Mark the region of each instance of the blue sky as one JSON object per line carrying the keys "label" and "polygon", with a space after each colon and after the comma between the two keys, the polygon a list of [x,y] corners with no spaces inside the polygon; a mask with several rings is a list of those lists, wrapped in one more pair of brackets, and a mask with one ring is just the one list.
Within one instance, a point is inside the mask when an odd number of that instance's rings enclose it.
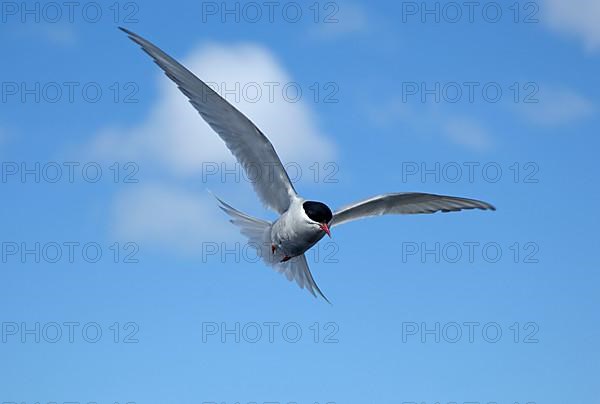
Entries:
{"label": "blue sky", "polygon": [[[598,261],[597,169],[600,47],[599,6],[590,0],[486,3],[472,9],[453,2],[274,2],[271,10],[265,3],[205,2],[83,3],[71,10],[64,3],[1,3],[0,42],[3,56],[0,122],[1,187],[3,196],[0,274],[0,402],[195,403],[450,403],[577,403],[598,401]],[[223,144],[147,57],[116,26],[122,25],[144,36],[184,63],[246,113],[271,139],[303,195],[335,207],[384,192],[419,191],[479,198],[493,203],[499,210],[364,220],[333,229],[333,240],[324,240],[308,256],[313,275],[333,305],[315,299],[256,260],[208,194],[208,188],[239,209],[261,218],[275,218],[260,203]]]}

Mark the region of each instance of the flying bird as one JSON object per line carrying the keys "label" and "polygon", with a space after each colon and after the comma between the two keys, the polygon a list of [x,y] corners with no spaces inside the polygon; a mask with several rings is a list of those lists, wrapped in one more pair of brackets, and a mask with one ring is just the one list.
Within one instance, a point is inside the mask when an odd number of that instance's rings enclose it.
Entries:
{"label": "flying bird", "polygon": [[279,214],[279,218],[273,222],[257,219],[239,211],[217,197],[221,209],[231,217],[231,221],[249,241],[249,245],[255,248],[265,263],[306,289],[314,296],[319,295],[329,302],[317,285],[310,271],[304,253],[312,247],[326,235],[331,236],[331,228],[352,221],[368,217],[391,214],[426,214],[438,212],[451,212],[469,209],[496,210],[490,203],[472,199],[423,193],[393,193],[376,196],[351,204],[334,212],[324,203],[305,199],[297,193],[273,146],[266,136],[243,114],[182,65],[149,41],[123,27],[119,28],[142,48],[177,86],[212,129],[218,134],[246,172],[257,166],[270,166],[272,171],[269,176],[262,175],[256,181],[252,181],[254,189],[263,204]]}

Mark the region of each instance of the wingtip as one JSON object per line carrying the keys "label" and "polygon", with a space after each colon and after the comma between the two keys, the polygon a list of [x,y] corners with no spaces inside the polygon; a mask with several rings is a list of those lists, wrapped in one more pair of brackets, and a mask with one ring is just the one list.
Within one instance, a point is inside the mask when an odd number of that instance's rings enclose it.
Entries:
{"label": "wingtip", "polygon": [[129,30],[121,26],[118,26],[117,28],[125,33],[130,36],[137,36],[136,34]]}
{"label": "wingtip", "polygon": [[480,209],[486,210],[495,211],[497,210],[495,206],[489,203],[485,202],[484,201],[485,206]]}
{"label": "wingtip", "polygon": [[131,40],[144,48],[144,43],[147,42],[146,40],[137,34],[121,26],[118,26],[118,29],[125,33],[128,37]]}

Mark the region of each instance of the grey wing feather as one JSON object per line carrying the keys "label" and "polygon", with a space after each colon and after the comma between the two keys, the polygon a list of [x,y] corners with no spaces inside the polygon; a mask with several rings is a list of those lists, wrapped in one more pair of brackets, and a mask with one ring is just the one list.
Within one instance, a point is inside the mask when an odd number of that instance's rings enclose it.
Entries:
{"label": "grey wing feather", "polygon": [[129,30],[120,27],[132,40],[141,46],[143,50],[153,58],[155,62],[178,87],[203,118],[220,137],[245,170],[265,170],[257,180],[253,182],[254,189],[263,203],[280,214],[287,210],[291,200],[295,197],[296,192],[273,146],[263,133],[245,116],[186,68],[150,42]]}
{"label": "grey wing feather", "polygon": [[452,212],[470,209],[495,210],[495,207],[486,202],[465,198],[431,194],[421,193],[395,193],[378,196],[365,200],[356,203],[341,209],[334,214],[330,226],[334,226],[351,221],[366,217],[376,216],[390,214],[428,214],[438,212]]}

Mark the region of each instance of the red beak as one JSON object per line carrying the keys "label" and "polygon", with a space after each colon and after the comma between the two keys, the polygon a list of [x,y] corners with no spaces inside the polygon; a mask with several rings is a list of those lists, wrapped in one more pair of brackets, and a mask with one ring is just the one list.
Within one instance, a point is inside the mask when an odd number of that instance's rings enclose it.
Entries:
{"label": "red beak", "polygon": [[321,223],[323,224],[320,224],[321,229],[331,238],[331,235],[330,230],[327,224],[325,223]]}

